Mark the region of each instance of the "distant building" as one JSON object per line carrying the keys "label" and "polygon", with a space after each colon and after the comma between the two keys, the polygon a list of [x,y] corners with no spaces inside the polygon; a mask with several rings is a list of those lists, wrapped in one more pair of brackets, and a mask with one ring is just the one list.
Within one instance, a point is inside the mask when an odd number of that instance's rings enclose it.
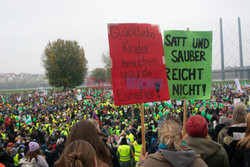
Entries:
{"label": "distant building", "polygon": [[5,80],[8,81],[13,81],[16,77],[15,73],[8,73],[6,74],[5,75]]}
{"label": "distant building", "polygon": [[[241,71],[240,67],[226,67],[225,70],[225,80],[234,80],[236,78],[240,79],[240,71]],[[243,80],[250,80],[250,66],[244,66],[243,71]],[[213,70],[212,77],[213,80],[216,81],[220,81],[221,79],[221,70]]]}

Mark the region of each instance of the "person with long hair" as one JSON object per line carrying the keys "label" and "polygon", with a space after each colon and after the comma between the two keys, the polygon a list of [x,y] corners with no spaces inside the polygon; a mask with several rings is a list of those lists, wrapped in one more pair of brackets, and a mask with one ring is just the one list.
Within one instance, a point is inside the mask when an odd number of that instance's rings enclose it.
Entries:
{"label": "person with long hair", "polygon": [[55,163],[55,167],[97,167],[96,154],[94,148],[87,142],[83,140],[75,140],[66,147],[63,152],[59,160]]}
{"label": "person with long hair", "polygon": [[[98,167],[112,167],[112,158],[109,152],[103,143],[99,136],[95,126],[89,121],[87,120],[81,120],[73,125],[70,130],[70,133],[66,141],[65,147],[66,147],[72,142],[76,140],[84,140],[88,142],[88,143],[92,145],[96,153],[96,155],[97,163]],[[57,164],[62,166],[64,165],[60,163]]]}
{"label": "person with long hair", "polygon": [[29,150],[26,154],[25,157],[20,160],[20,164],[22,167],[31,166],[44,167],[48,167],[48,165],[45,159],[44,159],[42,154],[40,150],[39,144],[35,142],[30,142],[29,145]]}
{"label": "person with long hair", "polygon": [[231,161],[231,166],[234,167],[250,167],[250,113],[248,113],[246,117],[247,129],[246,127],[245,137],[243,138],[237,143],[236,150]]}
{"label": "person with long hair", "polygon": [[159,130],[160,138],[160,144],[159,144],[157,152],[153,154],[147,155],[145,158],[143,155],[139,158],[141,159],[138,164],[137,162],[137,167],[173,167],[171,166],[180,167],[207,167],[206,163],[192,150],[184,146],[181,141],[182,135],[182,127],[180,121],[173,117],[168,117],[162,124]]}

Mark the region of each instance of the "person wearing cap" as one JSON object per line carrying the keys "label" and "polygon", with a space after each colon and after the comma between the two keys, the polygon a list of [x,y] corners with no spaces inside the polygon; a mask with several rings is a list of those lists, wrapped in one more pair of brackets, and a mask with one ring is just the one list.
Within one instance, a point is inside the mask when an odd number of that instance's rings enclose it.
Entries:
{"label": "person wearing cap", "polygon": [[48,167],[48,165],[45,159],[44,159],[40,150],[39,144],[35,142],[30,142],[29,145],[29,150],[26,154],[25,157],[20,160],[20,163],[22,167],[30,166],[47,167]]}
{"label": "person wearing cap", "polygon": [[201,156],[201,157],[209,167],[223,167],[229,167],[230,165],[229,163],[227,154],[223,147],[219,144],[209,138],[208,133],[208,127],[206,119],[203,116],[199,115],[195,115],[190,117],[187,121],[186,125],[186,129],[188,134],[184,139],[184,141],[188,147],[195,151],[195,152]]}

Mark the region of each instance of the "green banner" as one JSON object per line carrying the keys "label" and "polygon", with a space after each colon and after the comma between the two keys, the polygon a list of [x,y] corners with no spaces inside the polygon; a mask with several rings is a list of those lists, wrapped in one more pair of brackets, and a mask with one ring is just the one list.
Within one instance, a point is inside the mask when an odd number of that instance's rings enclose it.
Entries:
{"label": "green banner", "polygon": [[171,99],[196,99],[194,100],[211,99],[212,70],[212,31],[184,31],[170,30],[168,31],[164,31],[164,49],[166,65],[166,69],[168,81],[169,90]]}

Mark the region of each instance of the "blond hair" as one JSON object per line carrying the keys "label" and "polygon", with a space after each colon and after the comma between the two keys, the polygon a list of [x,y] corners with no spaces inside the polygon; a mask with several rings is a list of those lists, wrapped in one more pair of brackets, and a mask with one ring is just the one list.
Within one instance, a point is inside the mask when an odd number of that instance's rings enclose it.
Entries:
{"label": "blond hair", "polygon": [[242,149],[243,146],[245,146],[245,150],[250,150],[250,113],[248,113],[246,117],[246,121],[247,125],[246,130],[245,137],[238,142],[237,147],[241,149]]}
{"label": "blond hair", "polygon": [[167,148],[178,150],[182,149],[181,148],[181,135],[182,127],[179,120],[176,119],[172,117],[167,119],[166,119],[161,126],[159,130],[160,138],[160,142],[163,143],[169,147]]}

